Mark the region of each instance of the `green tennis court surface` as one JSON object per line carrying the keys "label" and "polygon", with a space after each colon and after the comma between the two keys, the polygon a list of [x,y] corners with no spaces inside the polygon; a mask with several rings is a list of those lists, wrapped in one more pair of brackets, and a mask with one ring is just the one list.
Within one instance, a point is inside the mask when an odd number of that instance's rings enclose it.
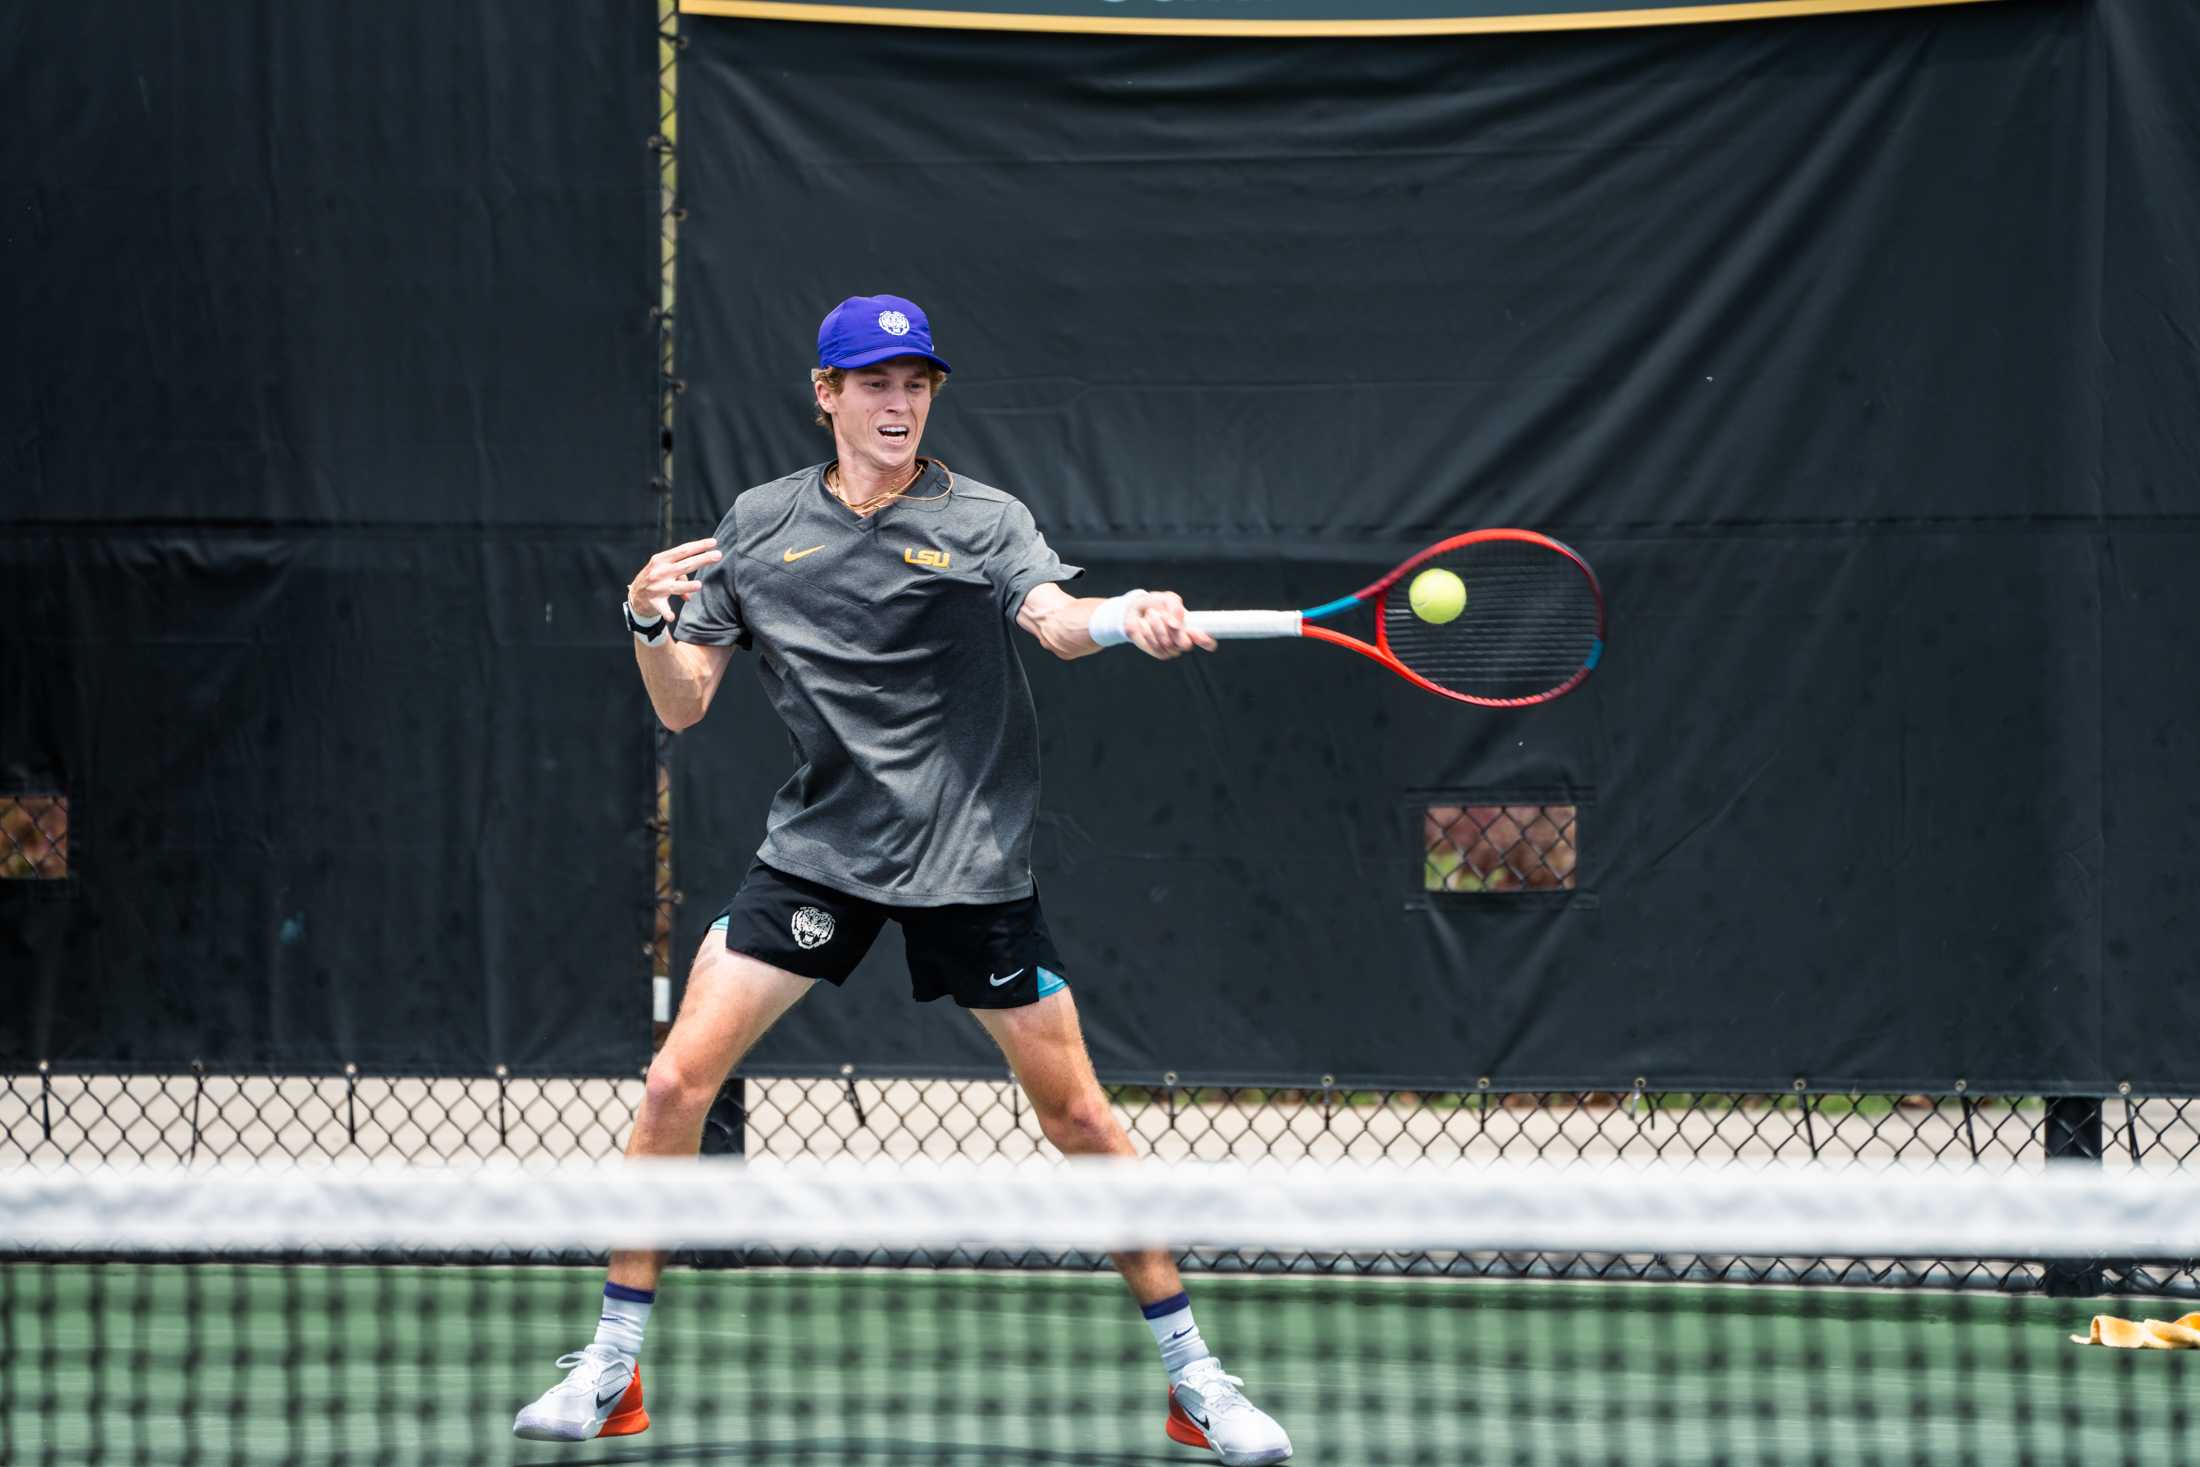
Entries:
{"label": "green tennis court surface", "polygon": [[[9,1463],[624,1462],[1130,1463],[1213,1460],[1161,1437],[1166,1395],[1150,1339],[1113,1276],[810,1270],[694,1271],[670,1278],[645,1353],[648,1434],[567,1446],[515,1442],[506,1434],[515,1409],[555,1381],[554,1357],[588,1339],[600,1275],[594,1268],[67,1263],[0,1268],[7,1339],[0,1457]],[[1896,1291],[1246,1276],[1193,1279],[1203,1334],[1294,1437],[1297,1463],[2174,1462],[2195,1460],[2193,1359],[2085,1350],[2064,1340],[2094,1312],[2134,1313],[2135,1304]]]}

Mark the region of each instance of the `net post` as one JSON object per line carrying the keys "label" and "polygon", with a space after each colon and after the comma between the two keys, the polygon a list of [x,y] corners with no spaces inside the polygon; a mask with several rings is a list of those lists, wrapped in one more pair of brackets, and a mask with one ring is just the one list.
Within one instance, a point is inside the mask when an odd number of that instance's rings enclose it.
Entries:
{"label": "net post", "polygon": [[[2103,1105],[2099,1098],[2086,1096],[2050,1096],[2045,1098],[2044,1136],[2046,1155],[2052,1161],[2067,1164],[2087,1162],[2099,1167],[2104,1155]],[[2100,1293],[2104,1287],[2104,1273],[2101,1260],[2054,1260],[2047,1265],[2043,1275],[2043,1291],[2050,1297],[2083,1297]]]}

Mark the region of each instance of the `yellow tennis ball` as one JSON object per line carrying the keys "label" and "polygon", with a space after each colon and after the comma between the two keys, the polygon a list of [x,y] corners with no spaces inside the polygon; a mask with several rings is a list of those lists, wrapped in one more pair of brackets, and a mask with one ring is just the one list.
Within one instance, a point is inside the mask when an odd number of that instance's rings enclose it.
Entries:
{"label": "yellow tennis ball", "polygon": [[1422,621],[1438,624],[1447,623],[1458,617],[1466,606],[1468,595],[1466,587],[1458,575],[1448,569],[1432,568],[1417,574],[1409,585],[1409,601],[1413,611]]}

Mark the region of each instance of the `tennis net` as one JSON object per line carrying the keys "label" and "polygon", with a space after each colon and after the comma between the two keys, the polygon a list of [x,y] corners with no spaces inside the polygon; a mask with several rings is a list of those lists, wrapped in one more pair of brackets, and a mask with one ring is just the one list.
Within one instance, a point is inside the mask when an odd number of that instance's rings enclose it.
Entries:
{"label": "tennis net", "polygon": [[[2042,1285],[2108,1262],[2183,1264],[2200,1255],[2200,1183],[2086,1170],[2033,1174],[1587,1171],[1323,1172],[1121,1166],[795,1170],[710,1164],[573,1170],[0,1174],[0,1463],[730,1462],[1155,1464],[1213,1458],[1165,1440],[1166,1382],[1138,1311],[1098,1261],[1111,1249],[1164,1245],[1209,1268],[1191,1279],[1203,1337],[1293,1438],[1298,1463],[2140,1463],[2195,1460],[2199,1355],[2079,1347],[2093,1314],[2176,1316],[2179,1306],[2048,1297]],[[513,1441],[510,1422],[593,1332],[605,1248],[667,1247],[715,1265],[668,1274],[642,1356],[650,1431],[570,1446]],[[1990,1289],[1745,1286],[1478,1277],[1450,1261],[1562,1254],[1637,1280],[1645,1259],[1831,1257],[1855,1260],[1845,1279],[1917,1277],[1923,1261],[1996,1260]]]}

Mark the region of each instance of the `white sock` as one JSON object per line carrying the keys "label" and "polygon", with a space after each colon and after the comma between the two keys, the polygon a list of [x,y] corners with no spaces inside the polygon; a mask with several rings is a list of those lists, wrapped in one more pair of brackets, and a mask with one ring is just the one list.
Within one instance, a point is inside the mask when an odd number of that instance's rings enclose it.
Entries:
{"label": "white sock", "polygon": [[607,1283],[594,1343],[607,1346],[630,1358],[638,1357],[642,1345],[646,1324],[653,1305],[654,1292]]}
{"label": "white sock", "polygon": [[1204,1343],[1193,1317],[1187,1293],[1180,1292],[1174,1296],[1143,1307],[1142,1312],[1154,1336],[1172,1386],[1179,1383],[1185,1370],[1199,1360],[1210,1358],[1211,1353]]}

